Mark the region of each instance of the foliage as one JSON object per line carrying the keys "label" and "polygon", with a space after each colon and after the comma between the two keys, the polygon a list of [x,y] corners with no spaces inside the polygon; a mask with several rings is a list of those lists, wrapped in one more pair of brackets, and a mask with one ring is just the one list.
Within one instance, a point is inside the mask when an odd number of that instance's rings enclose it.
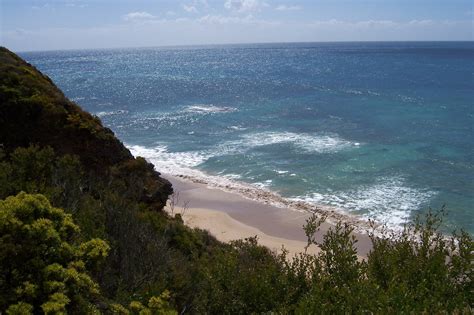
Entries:
{"label": "foliage", "polygon": [[110,248],[103,240],[95,239],[80,244],[76,241],[79,231],[79,227],[73,223],[72,217],[60,209],[52,207],[46,198],[41,195],[30,195],[22,192],[16,196],[12,196],[0,202],[0,264],[2,271],[0,283],[0,308],[12,314],[38,312],[41,308],[45,314],[69,311],[84,313],[95,309],[93,301],[99,294],[99,287],[89,275],[87,270],[106,256]]}
{"label": "foliage", "polygon": [[245,314],[266,312],[277,308],[287,299],[288,278],[282,269],[282,265],[268,249],[258,245],[256,237],[254,237],[243,240],[233,242],[228,246],[217,249],[209,256],[203,257],[199,262],[199,277],[201,282],[192,312],[203,313]]}
{"label": "foliage", "polygon": [[[165,304],[190,313],[244,313],[277,311],[283,313],[351,313],[445,312],[469,312],[472,308],[472,264],[474,248],[471,236],[463,231],[448,239],[438,231],[443,213],[435,214],[429,213],[426,218],[406,227],[401,234],[371,235],[373,248],[366,260],[362,262],[357,256],[351,226],[338,223],[325,234],[320,244],[314,236],[324,218],[311,217],[304,228],[310,246],[319,246],[321,250],[318,255],[303,253],[295,257],[277,255],[258,245],[256,238],[225,244],[219,243],[204,231],[190,229],[183,225],[179,215],[172,219],[160,212],[150,211],[150,206],[140,201],[144,190],[143,175],[149,172],[148,165],[141,160],[128,165],[113,167],[108,177],[86,176],[80,160],[72,155],[59,156],[50,148],[31,147],[17,149],[8,155],[0,152],[0,160],[3,172],[0,176],[0,190],[5,196],[23,190],[32,193],[46,193],[55,205],[63,207],[76,218],[84,235],[75,234],[73,241],[84,243],[74,248],[82,263],[63,264],[60,272],[51,267],[47,276],[61,274],[67,277],[72,267],[79,273],[90,270],[88,277],[99,283],[103,294],[112,301],[107,310],[125,314],[154,312],[149,305],[150,299],[161,294],[168,288],[171,292]],[[21,295],[8,297],[10,313],[27,313],[30,308],[39,303],[20,299],[40,291],[52,300],[43,307],[54,310],[69,306],[93,311],[95,304],[90,306],[65,294],[48,294],[45,286],[38,290],[32,281],[2,291]],[[105,254],[95,241],[84,242],[84,240],[98,237],[107,239],[111,247],[108,257],[99,265],[94,262]],[[7,233],[2,230],[2,269],[11,253],[6,249],[15,250],[20,241],[13,241],[8,247],[3,239]],[[42,245],[24,237],[30,246],[21,246],[32,258]],[[98,296],[98,287],[93,285],[89,296]],[[9,220],[2,220],[4,228],[13,228]],[[45,208],[43,199],[39,196],[38,204]],[[61,285],[54,284],[52,288],[63,289]],[[131,306],[126,308],[113,301]],[[129,190],[130,185],[139,190]]]}
{"label": "foliage", "polygon": [[122,305],[118,304],[110,304],[110,313],[114,314],[127,315],[137,314],[138,315],[177,315],[177,313],[170,305],[168,301],[170,297],[169,291],[165,290],[163,293],[158,296],[152,296],[148,301],[146,306],[138,301],[134,301],[130,302],[128,308]]}
{"label": "foliage", "polygon": [[[104,127],[98,118],[82,110],[79,106],[67,99],[48,77],[42,74],[35,68],[5,48],[0,47],[0,142],[8,153],[19,147],[27,147],[33,143],[42,147],[49,146],[57,153],[61,155],[69,154],[76,155],[87,170],[91,170],[98,174],[108,170],[110,166],[132,160],[132,155],[114,135],[110,129]],[[154,197],[159,197],[156,201],[159,210],[163,207],[167,197],[172,192],[170,183],[155,173],[152,180],[163,189],[161,193],[155,191]]]}
{"label": "foliage", "polygon": [[0,145],[0,200],[0,241],[0,312],[10,314],[49,313],[164,314],[186,313],[190,314],[271,313],[291,314],[362,313],[472,313],[473,297],[472,267],[474,247],[471,235],[461,231],[449,238],[438,231],[444,213],[430,214],[409,226],[400,234],[371,235],[373,246],[367,258],[361,261],[356,252],[352,226],[340,223],[331,228],[319,243],[315,235],[324,219],[315,216],[309,219],[304,228],[308,241],[307,247],[318,246],[321,250],[314,255],[305,252],[291,258],[285,253],[278,255],[259,245],[255,237],[223,245],[205,231],[187,228],[179,215],[171,217],[160,211],[173,189],[143,158],[132,158],[128,151],[99,121],[65,98],[48,78],[5,48],[0,49]]}
{"label": "foliage", "polygon": [[373,247],[367,261],[368,275],[384,292],[383,299],[389,308],[404,311],[419,312],[429,310],[436,313],[441,312],[447,309],[451,311],[474,306],[473,294],[472,263],[474,259],[474,244],[471,237],[466,232],[456,233],[450,238],[438,231],[444,214],[444,208],[440,212],[434,213],[430,212],[423,218],[418,218],[415,223],[407,226],[400,235],[389,234],[381,236],[371,235]]}
{"label": "foliage", "polygon": [[131,314],[148,315],[160,314],[161,315],[174,315],[178,313],[175,310],[171,308],[168,302],[170,296],[169,292],[165,290],[162,294],[158,296],[154,296],[149,299],[147,306],[145,306],[139,302],[133,300],[130,304],[129,307]]}
{"label": "foliage", "polygon": [[314,285],[298,305],[297,313],[426,313],[471,313],[473,305],[472,290],[472,264],[474,252],[474,244],[472,238],[466,233],[456,234],[449,240],[437,229],[441,226],[443,211],[435,213],[430,212],[424,217],[420,217],[412,224],[408,224],[400,234],[392,232],[375,235],[372,231],[371,238],[373,247],[366,259],[362,261],[357,258],[355,247],[356,240],[351,234],[352,228],[347,225],[338,224],[324,236],[320,254],[312,260],[313,264],[310,275]]}

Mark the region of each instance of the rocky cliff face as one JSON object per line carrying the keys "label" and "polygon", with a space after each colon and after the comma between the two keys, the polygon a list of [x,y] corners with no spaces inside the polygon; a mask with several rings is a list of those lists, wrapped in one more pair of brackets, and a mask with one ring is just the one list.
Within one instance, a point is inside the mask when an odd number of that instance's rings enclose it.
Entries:
{"label": "rocky cliff face", "polygon": [[155,205],[161,209],[165,204],[168,197],[172,192],[171,184],[153,169],[152,165],[141,160],[136,160],[129,151],[114,134],[111,130],[103,126],[100,119],[84,111],[76,104],[68,99],[48,77],[7,49],[0,46],[0,144],[6,153],[10,152],[19,147],[26,147],[33,144],[40,146],[51,146],[58,155],[71,154],[79,157],[86,170],[98,174],[108,174],[112,168],[125,170],[130,169],[130,165],[140,165],[140,173],[141,179],[145,184],[142,194],[144,202]]}

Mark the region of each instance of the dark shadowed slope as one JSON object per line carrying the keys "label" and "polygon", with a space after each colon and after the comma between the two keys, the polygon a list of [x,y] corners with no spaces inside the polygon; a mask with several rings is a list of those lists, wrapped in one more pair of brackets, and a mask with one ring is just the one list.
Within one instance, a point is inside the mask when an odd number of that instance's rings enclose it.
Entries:
{"label": "dark shadowed slope", "polygon": [[[7,153],[18,147],[26,147],[32,144],[52,147],[58,155],[70,154],[77,155],[86,169],[96,172],[105,172],[111,166],[126,162],[134,159],[129,150],[116,138],[111,130],[103,126],[100,119],[82,110],[78,105],[66,98],[63,94],[48,77],[7,49],[0,46],[0,143]],[[167,180],[160,177],[158,173],[153,171],[153,167],[149,165],[146,172],[142,174],[146,179],[148,191],[143,195],[150,201],[162,207],[165,203],[168,196],[172,191],[171,185]]]}

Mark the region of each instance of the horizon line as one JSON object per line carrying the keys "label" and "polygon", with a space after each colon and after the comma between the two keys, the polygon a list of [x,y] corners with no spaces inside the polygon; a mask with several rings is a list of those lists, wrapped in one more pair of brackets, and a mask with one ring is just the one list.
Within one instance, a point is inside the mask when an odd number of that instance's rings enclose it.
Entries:
{"label": "horizon line", "polygon": [[[110,47],[79,48],[42,49],[40,50],[11,50],[17,53],[53,52],[62,51],[73,51],[96,50],[109,50],[132,49],[152,49],[156,48],[165,49],[179,48],[206,47],[228,46],[243,45],[261,45],[284,44],[309,44],[354,43],[457,43],[467,43],[471,42],[474,43],[474,40],[380,40],[336,40],[334,41],[293,41],[271,42],[246,42],[224,43],[202,44],[184,44],[168,45],[146,46],[132,46]],[[1,46],[10,50],[7,46]]]}

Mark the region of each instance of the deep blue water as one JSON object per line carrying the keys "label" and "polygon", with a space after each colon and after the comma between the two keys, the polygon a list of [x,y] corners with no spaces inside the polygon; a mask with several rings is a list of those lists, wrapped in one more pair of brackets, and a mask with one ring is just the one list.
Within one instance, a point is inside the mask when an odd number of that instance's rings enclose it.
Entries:
{"label": "deep blue water", "polygon": [[68,97],[99,117],[135,152],[149,158],[160,170],[176,174],[187,173],[197,176],[207,174],[250,183],[277,192],[283,196],[333,206],[355,214],[396,225],[431,207],[438,210],[445,203],[450,213],[445,228],[450,229],[462,227],[473,233],[474,229],[474,105],[474,42],[411,43],[319,43],[238,45],[191,47],[66,51],[21,53],[22,56],[52,78]]}

